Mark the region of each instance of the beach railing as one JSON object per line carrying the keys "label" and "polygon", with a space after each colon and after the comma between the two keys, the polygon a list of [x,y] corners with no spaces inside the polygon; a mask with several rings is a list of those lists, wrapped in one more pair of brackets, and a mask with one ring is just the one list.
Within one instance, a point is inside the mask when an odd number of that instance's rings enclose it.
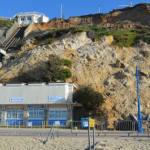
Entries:
{"label": "beach railing", "polygon": [[129,120],[124,120],[126,121],[122,120],[120,121],[118,121],[114,122],[114,129],[120,131],[136,131],[138,127],[138,126],[137,122]]}
{"label": "beach railing", "polygon": [[[11,128],[49,128],[53,126],[54,127],[64,129],[80,130],[87,129],[88,125],[86,128],[86,123],[84,123],[81,121],[66,121],[62,122],[56,121],[57,122],[50,121],[34,120],[35,121],[29,120],[26,122],[22,120],[7,120],[5,121],[0,121],[0,127]],[[113,132],[113,130],[120,131],[137,131],[138,127],[138,126],[137,122],[128,120],[126,121],[118,121],[114,122],[114,128],[111,129]],[[108,127],[107,122],[105,121],[98,121],[100,122],[96,122],[95,127],[96,130],[103,131],[110,130]],[[150,132],[150,121],[143,121],[143,127],[145,132]]]}

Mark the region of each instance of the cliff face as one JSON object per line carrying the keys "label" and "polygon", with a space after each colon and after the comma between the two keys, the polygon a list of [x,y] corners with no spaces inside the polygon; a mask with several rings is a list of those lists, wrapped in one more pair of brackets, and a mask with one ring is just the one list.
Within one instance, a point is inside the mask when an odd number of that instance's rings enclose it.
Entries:
{"label": "cliff face", "polygon": [[94,14],[83,16],[77,17],[73,17],[69,19],[70,22],[78,24],[106,24],[108,23],[113,24],[115,23],[128,21],[134,23],[136,23],[144,25],[150,25],[150,5],[148,4],[138,4],[140,5],[135,5],[137,6],[121,9],[117,9],[107,14]]}
{"label": "cliff face", "polygon": [[[86,84],[90,85],[102,93],[105,98],[105,102],[103,106],[104,111],[107,115],[109,121],[112,122],[117,119],[122,118],[126,116],[131,113],[136,115],[137,111],[136,86],[135,75],[135,71],[137,60],[141,69],[141,91],[142,107],[142,111],[146,114],[150,113],[150,103],[149,99],[150,95],[150,68],[150,45],[142,43],[136,47],[126,48],[120,48],[112,46],[113,38],[112,36],[104,36],[101,40],[97,42],[93,42],[90,38],[88,38],[86,32],[75,34],[68,34],[64,36],[50,44],[47,44],[42,46],[34,45],[34,39],[27,40],[21,51],[15,54],[15,58],[12,60],[7,62],[7,65],[0,70],[0,82],[16,82],[17,76],[25,72],[27,72],[34,76],[36,75],[39,79],[41,74],[44,69],[44,62],[47,61],[50,54],[54,54],[58,55],[63,58],[72,59],[73,65],[71,70],[73,75],[71,79],[68,79],[68,82],[72,82],[78,85]],[[40,66],[38,70],[34,71],[38,66]]]}
{"label": "cliff face", "polygon": [[33,24],[30,26],[28,28],[25,35],[28,35],[30,32],[44,30],[48,30],[54,28],[68,28],[80,25],[101,25],[105,27],[122,28],[138,28],[142,26],[149,26],[150,24],[150,4],[139,4],[135,6],[130,8],[118,9],[106,14],[92,14],[83,16],[71,17],[69,19],[65,20],[58,20],[60,19],[51,20],[50,22],[42,24]]}
{"label": "cliff face", "polygon": [[137,5],[131,8],[126,8],[118,10],[113,11],[105,16],[107,18],[107,22],[110,23],[115,23],[123,21],[129,21],[135,23],[137,23],[145,25],[150,25],[150,5],[148,4],[140,4],[138,5]]}

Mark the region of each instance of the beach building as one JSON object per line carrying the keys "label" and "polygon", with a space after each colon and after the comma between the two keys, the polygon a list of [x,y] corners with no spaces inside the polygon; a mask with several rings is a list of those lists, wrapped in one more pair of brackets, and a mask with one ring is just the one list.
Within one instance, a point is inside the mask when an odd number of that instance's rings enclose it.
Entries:
{"label": "beach building", "polygon": [[30,126],[55,125],[64,126],[68,123],[66,122],[72,119],[73,99],[73,84],[65,83],[51,83],[47,84],[43,83],[44,84],[7,84],[5,85],[1,84],[0,87],[0,124],[6,126],[18,126],[25,125]]}
{"label": "beach building", "polygon": [[23,12],[16,14],[14,17],[14,18],[18,23],[20,25],[24,26],[34,23],[47,23],[49,20],[49,16],[48,18],[45,14],[37,12]]}

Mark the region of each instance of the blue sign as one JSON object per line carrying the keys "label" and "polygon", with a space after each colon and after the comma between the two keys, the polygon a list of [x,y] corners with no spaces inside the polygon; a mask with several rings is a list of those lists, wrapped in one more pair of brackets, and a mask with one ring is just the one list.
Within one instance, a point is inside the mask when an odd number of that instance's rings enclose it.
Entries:
{"label": "blue sign", "polygon": [[14,96],[10,98],[9,101],[12,102],[24,102],[24,98],[22,97],[18,97]]}
{"label": "blue sign", "polygon": [[88,127],[88,121],[83,121],[82,124],[83,127],[86,128]]}
{"label": "blue sign", "polygon": [[48,101],[51,102],[57,102],[64,99],[64,97],[60,96],[48,96]]}
{"label": "blue sign", "polygon": [[88,126],[88,118],[81,118],[81,124],[83,128],[87,128]]}

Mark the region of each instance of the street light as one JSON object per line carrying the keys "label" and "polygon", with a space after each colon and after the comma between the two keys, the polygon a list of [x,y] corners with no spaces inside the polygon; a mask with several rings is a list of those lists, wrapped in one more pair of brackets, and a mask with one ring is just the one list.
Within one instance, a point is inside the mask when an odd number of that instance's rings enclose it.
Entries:
{"label": "street light", "polygon": [[136,69],[136,80],[137,84],[136,82],[137,86],[137,93],[138,107],[138,133],[143,133],[142,123],[142,119],[141,106],[140,90],[140,74],[139,69],[137,64]]}

